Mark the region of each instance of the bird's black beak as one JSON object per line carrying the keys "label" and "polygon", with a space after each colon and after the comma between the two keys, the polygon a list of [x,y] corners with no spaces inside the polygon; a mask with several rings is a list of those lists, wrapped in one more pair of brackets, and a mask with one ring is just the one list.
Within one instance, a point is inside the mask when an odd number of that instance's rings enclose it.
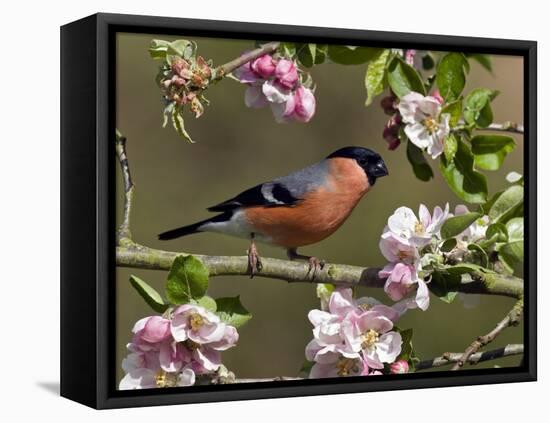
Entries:
{"label": "bird's black beak", "polygon": [[389,173],[387,168],[383,160],[380,160],[372,169],[372,175],[377,178],[380,177],[387,176]]}

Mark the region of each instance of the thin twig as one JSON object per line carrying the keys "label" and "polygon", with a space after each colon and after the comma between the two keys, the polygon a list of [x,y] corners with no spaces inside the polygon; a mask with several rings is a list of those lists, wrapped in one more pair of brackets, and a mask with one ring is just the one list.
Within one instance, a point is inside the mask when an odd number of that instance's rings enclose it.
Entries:
{"label": "thin twig", "polygon": [[465,351],[460,358],[450,370],[458,370],[467,362],[473,354],[477,353],[479,349],[493,341],[499,334],[507,328],[519,324],[523,314],[523,300],[519,299],[510,312],[498,323],[494,329],[485,335],[478,337]]}
{"label": "thin twig", "polygon": [[484,128],[478,128],[478,130],[485,130],[496,131],[516,133],[520,134],[524,134],[524,128],[523,124],[512,122],[507,122],[501,123],[491,123],[488,127]]}
{"label": "thin twig", "polygon": [[[484,352],[479,352],[470,356],[468,360],[468,364],[475,364],[505,357],[521,355],[524,353],[524,344],[510,344],[502,348]],[[448,365],[455,363],[461,359],[463,353],[453,352],[455,353],[447,353],[442,356],[427,360],[423,360],[415,366],[415,372]],[[255,383],[279,381],[286,381],[303,380],[304,378],[300,377],[279,376],[268,378],[236,378],[228,380],[222,383]]]}
{"label": "thin twig", "polygon": [[215,80],[221,79],[229,73],[241,66],[253,60],[266,54],[270,54],[276,51],[280,47],[280,42],[269,42],[258,48],[245,53],[242,55],[224,64],[217,67],[214,74],[215,76]]}
{"label": "thin twig", "polygon": [[117,129],[116,134],[116,149],[117,155],[121,169],[123,178],[125,196],[124,201],[124,210],[122,222],[118,229],[117,240],[118,245],[124,245],[132,239],[130,228],[130,219],[134,190],[134,186],[131,175],[126,150],[126,138]]}
{"label": "thin twig", "polygon": [[[467,364],[476,364],[482,362],[510,356],[520,355],[524,353],[524,344],[510,344],[504,347],[484,352],[478,352],[470,356],[467,360]],[[420,361],[415,367],[417,371],[426,370],[426,369],[448,365],[459,362],[463,357],[463,353],[446,353],[441,356],[433,359]]]}

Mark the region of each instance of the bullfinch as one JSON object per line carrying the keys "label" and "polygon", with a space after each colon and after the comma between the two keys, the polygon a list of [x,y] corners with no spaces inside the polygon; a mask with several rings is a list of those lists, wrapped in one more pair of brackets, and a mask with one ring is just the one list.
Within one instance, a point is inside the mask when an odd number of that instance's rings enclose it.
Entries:
{"label": "bullfinch", "polygon": [[334,152],[319,162],[289,174],[255,186],[223,202],[208,208],[209,212],[218,212],[216,216],[162,233],[158,236],[160,240],[169,240],[200,232],[210,232],[221,233],[251,240],[248,256],[249,270],[252,276],[261,270],[261,262],[254,240],[286,248],[289,259],[305,259],[309,261],[309,267],[314,279],[315,273],[325,265],[316,258],[298,254],[297,248],[316,243],[328,237],[338,229],[349,216],[362,197],[366,194],[379,178],[388,175],[388,170],[381,156],[370,149],[359,147],[345,147]]}

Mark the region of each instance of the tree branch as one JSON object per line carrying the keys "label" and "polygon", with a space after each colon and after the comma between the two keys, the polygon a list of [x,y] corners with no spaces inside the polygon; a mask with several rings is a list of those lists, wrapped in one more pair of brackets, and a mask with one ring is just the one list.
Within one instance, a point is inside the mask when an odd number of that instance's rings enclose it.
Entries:
{"label": "tree branch", "polygon": [[[472,365],[505,357],[520,355],[524,353],[524,344],[509,344],[504,347],[489,351],[476,353],[469,357],[467,363]],[[415,367],[415,372],[448,365],[458,362],[464,353],[453,352],[455,353],[446,353],[441,356],[419,362]],[[209,379],[206,383],[255,383],[279,381],[298,380],[302,380],[305,378],[299,377],[278,376],[269,378],[229,378],[225,380],[217,382]]]}
{"label": "tree branch", "polygon": [[215,76],[214,80],[220,80],[229,73],[241,66],[253,60],[266,54],[270,54],[276,51],[280,47],[280,42],[272,42],[265,44],[259,48],[253,50],[245,53],[242,55],[224,64],[217,67],[215,71]]}
{"label": "tree branch", "polygon": [[[484,352],[478,352],[469,356],[466,362],[469,364],[475,364],[504,357],[511,356],[520,355],[524,353],[524,344],[510,344],[504,347]],[[463,357],[464,353],[444,353],[442,356],[427,360],[423,360],[415,366],[417,371],[425,370],[431,368],[444,366],[459,362]]]}
{"label": "tree branch", "polygon": [[524,134],[524,128],[523,124],[508,121],[501,124],[499,123],[491,123],[488,127],[484,128],[476,128],[479,130],[497,131]]}
{"label": "tree branch", "polygon": [[494,329],[485,335],[478,337],[465,351],[452,368],[451,370],[458,370],[467,362],[471,359],[471,356],[475,354],[479,349],[493,341],[499,334],[507,328],[519,324],[523,314],[523,300],[521,297],[518,301],[502,320],[498,323]]}
{"label": "tree branch", "polygon": [[116,151],[122,173],[123,178],[125,195],[123,220],[118,229],[117,240],[118,245],[123,245],[128,242],[131,242],[132,238],[130,228],[130,217],[134,192],[134,185],[131,176],[126,150],[126,138],[117,129],[116,134]]}
{"label": "tree branch", "polygon": [[[360,286],[383,288],[385,280],[378,278],[378,272],[382,269],[375,267],[371,268],[341,264],[327,263],[322,270],[318,271],[312,281],[308,264],[300,261],[293,261],[262,257],[262,269],[255,276],[294,282],[327,283],[345,287]],[[116,260],[117,266],[155,270],[169,270],[174,259],[179,255],[188,255],[188,253],[159,250],[132,243],[131,245],[116,247]],[[458,291],[462,292],[505,296],[515,298],[521,298],[523,294],[523,281],[518,278],[496,274],[480,272],[474,276],[474,281],[469,283],[460,285]],[[192,254],[201,260],[208,269],[211,277],[229,275],[249,275],[248,260],[247,256],[222,256],[198,255]]]}

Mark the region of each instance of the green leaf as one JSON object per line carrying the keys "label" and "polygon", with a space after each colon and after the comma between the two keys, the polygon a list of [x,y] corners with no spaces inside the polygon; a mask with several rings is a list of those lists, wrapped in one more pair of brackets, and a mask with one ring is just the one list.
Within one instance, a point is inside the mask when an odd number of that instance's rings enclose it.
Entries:
{"label": "green leaf", "polygon": [[217,309],[216,313],[222,321],[237,328],[243,325],[252,318],[251,314],[242,304],[239,295],[235,297],[231,297],[217,298],[216,301]]}
{"label": "green leaf", "polygon": [[441,271],[437,271],[432,273],[432,280],[429,286],[430,290],[433,294],[437,296],[443,301],[447,303],[451,303],[455,298],[457,294],[457,289],[461,282],[460,276],[452,273]]}
{"label": "green leaf", "polygon": [[294,43],[282,43],[280,48],[282,51],[284,56],[288,58],[295,56],[296,52],[296,44]]}
{"label": "green leaf", "polygon": [[495,223],[488,226],[485,237],[487,240],[491,240],[492,243],[503,242],[508,242],[508,232],[506,226],[501,223]]}
{"label": "green leaf", "polygon": [[484,54],[467,54],[467,57],[472,59],[478,62],[481,66],[487,70],[492,73],[492,59],[490,55]]}
{"label": "green leaf", "polygon": [[150,46],[148,50],[150,55],[154,59],[161,60],[165,59],[166,55],[170,42],[164,40],[154,39],[150,42]]}
{"label": "green leaf", "polygon": [[331,284],[316,284],[316,294],[318,299],[319,297],[321,304],[323,304],[328,305],[330,297],[333,292],[335,288],[335,286]]}
{"label": "green leaf", "polygon": [[311,370],[315,362],[311,361],[305,360],[302,366],[299,371],[299,375],[307,379],[309,376]]}
{"label": "green leaf", "polygon": [[499,250],[499,257],[501,261],[502,261],[516,273],[519,273],[522,269],[524,257],[524,244],[523,240],[508,243],[501,246]]}
{"label": "green leaf", "polygon": [[129,279],[132,286],[141,296],[152,309],[158,313],[162,313],[168,308],[168,304],[165,303],[161,296],[157,291],[144,281],[135,275],[131,275]]}
{"label": "green leaf", "polygon": [[479,245],[475,243],[471,243],[467,247],[469,251],[471,251],[474,256],[478,256],[476,257],[479,259],[474,261],[479,262],[480,266],[485,267],[487,267],[489,262],[488,256],[485,250]]}
{"label": "green leaf", "polygon": [[308,68],[312,67],[314,65],[316,56],[316,44],[301,43],[296,45],[296,53],[299,60],[302,65]]}
{"label": "green leaf", "polygon": [[476,167],[487,170],[498,170],[502,164],[507,154],[511,152],[516,146],[514,139],[508,136],[498,135],[478,135],[471,138],[472,150],[474,157],[474,162]]}
{"label": "green leaf", "polygon": [[455,156],[452,161],[447,161],[444,155],[441,157],[440,168],[443,176],[449,186],[456,195],[468,203],[481,204],[486,202],[487,198],[487,181],[485,175],[475,171],[473,167],[474,159],[470,150],[464,142],[459,140]]}
{"label": "green leaf", "polygon": [[456,216],[447,219],[444,223],[441,228],[441,235],[443,239],[448,239],[457,236],[465,230],[479,218],[481,217],[481,214],[476,212],[473,212],[465,214]]}
{"label": "green leaf", "polygon": [[448,103],[441,109],[441,114],[449,114],[450,116],[449,124],[451,128],[456,126],[460,120],[462,116],[463,100],[460,98],[456,100]]}
{"label": "green leaf", "polygon": [[183,108],[177,106],[172,109],[172,123],[174,128],[178,134],[190,143],[195,143],[185,129],[184,123],[183,112]]}
{"label": "green leaf", "polygon": [[524,217],[516,217],[518,218],[513,218],[509,220],[506,224],[506,228],[508,235],[508,241],[512,242],[524,239]]}
{"label": "green leaf", "polygon": [[407,143],[407,157],[412,166],[415,176],[420,180],[425,182],[430,180],[434,176],[433,171],[431,167],[427,161],[421,149],[420,149],[409,140]]}
{"label": "green leaf", "polygon": [[193,256],[177,256],[174,261],[171,267],[166,284],[166,293],[170,302],[174,304],[182,304],[190,302],[193,299],[197,300],[205,295],[208,287],[208,283],[209,275],[208,270],[200,260]]}
{"label": "green leaf", "polygon": [[488,214],[492,222],[506,222],[516,209],[523,206],[524,198],[524,190],[522,185],[513,185],[503,192],[496,200],[491,207]]}
{"label": "green leaf", "polygon": [[442,57],[437,67],[436,76],[436,83],[443,98],[448,101],[452,101],[458,98],[464,88],[466,80],[465,78],[465,74],[467,67],[467,61],[464,55],[461,53],[452,52],[454,53],[449,53]]}
{"label": "green leaf", "polygon": [[216,302],[212,297],[205,295],[205,296],[195,299],[190,300],[190,303],[198,305],[212,312],[216,312],[217,306]]}
{"label": "green leaf", "polygon": [[180,39],[182,40],[177,40],[169,43],[167,50],[167,54],[171,55],[175,55],[185,58],[183,59],[188,59],[191,57],[194,50],[193,45],[191,41]]}
{"label": "green leaf", "polygon": [[451,162],[454,158],[456,154],[458,147],[458,140],[456,135],[452,133],[448,136],[447,136],[444,142],[444,154],[447,162]]}
{"label": "green leaf", "polygon": [[387,80],[393,92],[400,98],[412,91],[425,95],[426,93],[424,84],[418,72],[411,66],[398,57],[394,57],[390,62],[387,69]]}
{"label": "green leaf", "polygon": [[373,59],[374,56],[382,49],[366,47],[361,47],[338,45],[328,45],[328,56],[332,62],[345,65],[356,65],[365,63]]}
{"label": "green leaf", "polygon": [[449,252],[453,250],[456,246],[457,245],[457,241],[456,238],[448,238],[450,239],[446,239],[442,244],[440,248],[442,252]]}
{"label": "green leaf", "polygon": [[388,49],[383,49],[368,63],[365,79],[365,86],[367,90],[367,98],[365,106],[369,106],[377,95],[381,94],[384,89],[385,74],[386,64],[391,51]]}
{"label": "green leaf", "polygon": [[491,90],[483,88],[478,88],[473,90],[466,96],[464,104],[464,118],[467,123],[482,128],[489,126],[493,120],[493,115],[490,103],[499,93],[498,91]]}

